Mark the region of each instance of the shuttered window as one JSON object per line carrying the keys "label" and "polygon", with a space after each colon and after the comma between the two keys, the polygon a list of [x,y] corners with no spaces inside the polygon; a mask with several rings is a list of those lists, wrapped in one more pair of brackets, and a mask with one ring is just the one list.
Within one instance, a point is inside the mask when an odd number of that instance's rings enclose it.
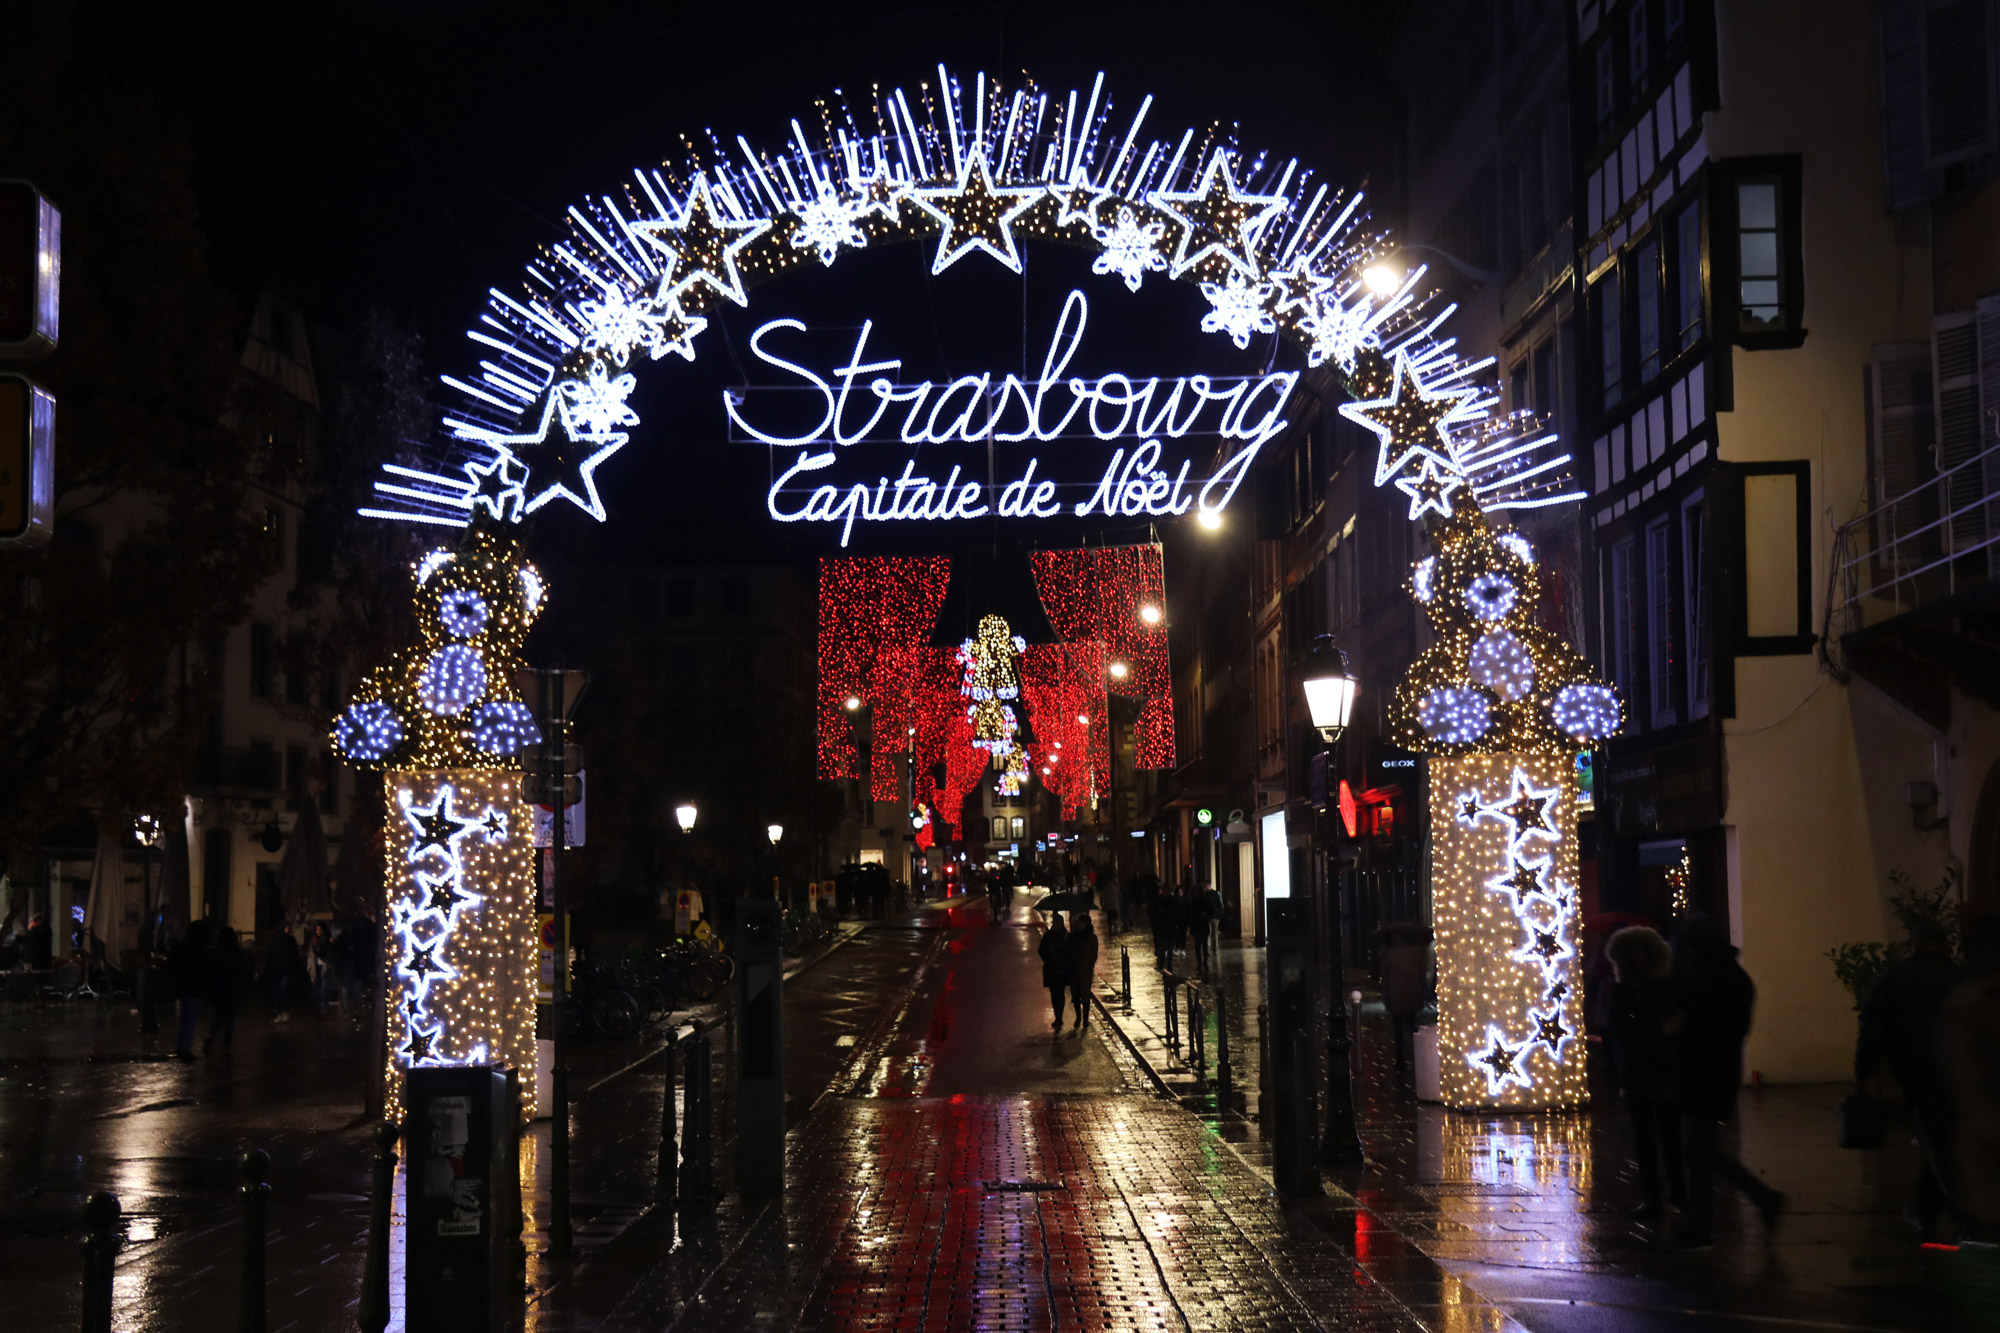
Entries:
{"label": "shuttered window", "polygon": [[1923,120],[1926,168],[1934,169],[1989,153],[1996,149],[1991,0],[1933,0],[1922,9],[1921,48],[1923,88]]}
{"label": "shuttered window", "polygon": [[1935,530],[1923,531],[1937,516],[1935,489],[1916,490],[1935,476],[1934,455],[1935,426],[1930,343],[1877,344],[1869,370],[1867,386],[1869,404],[1871,507],[1877,507],[1869,542],[1875,554],[1875,584],[1929,563],[1924,551],[1935,548]]}

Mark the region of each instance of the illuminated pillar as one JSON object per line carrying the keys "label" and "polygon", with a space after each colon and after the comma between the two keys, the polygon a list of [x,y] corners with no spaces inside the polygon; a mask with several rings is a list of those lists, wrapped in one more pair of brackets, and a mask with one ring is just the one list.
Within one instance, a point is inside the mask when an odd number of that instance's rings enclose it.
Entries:
{"label": "illuminated pillar", "polygon": [[535,1012],[536,927],[530,811],[519,799],[519,774],[509,771],[429,769],[388,771],[385,786],[389,809],[385,830],[387,920],[384,935],[384,974],[388,982],[387,1103],[391,1117],[401,1117],[403,1077],[411,1065],[501,1064],[518,1070],[527,1113],[532,1116],[536,1069]]}
{"label": "illuminated pillar", "polygon": [[1440,1072],[1443,1101],[1450,1107],[1552,1108],[1579,1105],[1586,1097],[1581,977],[1576,966],[1579,942],[1574,755],[1566,751],[1551,754],[1509,753],[1431,758],[1430,809],[1433,834],[1433,910],[1438,978]]}

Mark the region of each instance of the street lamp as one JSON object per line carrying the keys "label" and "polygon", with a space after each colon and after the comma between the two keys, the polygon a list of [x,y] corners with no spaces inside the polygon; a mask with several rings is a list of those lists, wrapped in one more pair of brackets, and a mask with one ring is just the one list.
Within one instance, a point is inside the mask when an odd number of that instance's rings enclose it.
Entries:
{"label": "street lamp", "polygon": [[1369,262],[1362,271],[1363,284],[1377,297],[1387,297],[1396,293],[1404,284],[1411,264],[1408,257],[1419,252],[1436,256],[1455,272],[1488,288],[1500,287],[1503,274],[1476,266],[1434,246],[1412,244],[1403,246],[1400,253],[1383,255]]}
{"label": "street lamp", "polygon": [[684,834],[691,834],[695,825],[697,817],[697,807],[692,804],[680,804],[675,809],[675,814],[678,826]]}
{"label": "street lamp", "polygon": [[774,823],[767,826],[767,835],[771,844],[775,846],[781,839],[783,835],[783,825]]}
{"label": "street lamp", "polygon": [[[1339,973],[1344,952],[1335,889],[1327,894],[1327,909],[1335,915],[1330,923],[1333,951],[1329,1017],[1326,1115],[1321,1154],[1327,1162],[1359,1162],[1364,1156],[1358,1134],[1353,1101],[1348,998]],[[1350,721],[1358,687],[1347,660],[1330,635],[1320,635],[1302,667],[1301,679],[1312,724],[1326,747],[1329,768],[1333,752]]]}
{"label": "street lamp", "polygon": [[1334,644],[1333,635],[1319,635],[1304,664],[1302,682],[1312,723],[1323,741],[1330,747],[1337,743],[1350,721],[1357,692],[1357,683],[1351,673],[1345,653]]}

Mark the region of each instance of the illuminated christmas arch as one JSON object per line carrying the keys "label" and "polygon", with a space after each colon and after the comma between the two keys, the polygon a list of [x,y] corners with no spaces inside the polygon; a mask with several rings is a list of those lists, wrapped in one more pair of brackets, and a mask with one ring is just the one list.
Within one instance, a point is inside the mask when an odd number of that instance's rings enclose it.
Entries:
{"label": "illuminated christmas arch", "polygon": [[[1431,300],[1419,265],[1385,291],[1372,290],[1362,271],[1389,246],[1356,195],[1319,183],[1300,163],[1251,152],[1213,131],[1153,139],[1145,131],[1151,98],[1116,116],[1101,74],[1089,91],[1056,95],[1030,84],[1010,90],[980,73],[968,86],[940,67],[937,84],[820,104],[812,134],[794,119],[790,139],[774,151],[736,140],[652,169],[567,209],[565,237],[535,255],[516,291],[493,290],[471,338],[478,371],[443,378],[459,402],[442,417],[450,457],[428,469],[389,464],[364,515],[460,528],[477,515],[512,524],[561,501],[604,520],[597,470],[631,440],[636,365],[698,355],[714,312],[788,272],[829,269],[850,252],[905,241],[931,246],[934,274],[961,264],[997,264],[1022,273],[1033,240],[1083,246],[1111,290],[1139,291],[1148,278],[1193,284],[1208,303],[1199,327],[1245,348],[1256,334],[1281,334],[1301,346],[1306,366],[1336,365],[1357,403],[1354,416],[1384,436],[1377,483],[1392,480],[1440,511],[1461,487],[1489,509],[1570,499],[1564,456],[1545,458],[1550,440],[1484,421],[1497,398],[1478,384],[1490,361],[1464,361],[1436,330],[1454,308]],[[1282,432],[1297,370],[1238,377],[1064,379],[1062,359],[1082,336],[1089,302],[1079,290],[1065,306],[1040,378],[990,374],[876,395],[906,410],[903,439],[1046,441],[1065,429],[1086,430],[1107,444],[1102,480],[1087,498],[1063,505],[1032,459],[1011,485],[914,476],[837,485],[814,475],[833,463],[843,430],[830,381],[791,365],[826,393],[833,436],[777,437],[731,415],[731,423],[796,455],[765,498],[773,519],[836,525],[846,546],[856,523],[980,518],[1213,516],[1229,504],[1263,445]],[[1210,461],[1173,455],[1188,432],[1222,442]],[[1423,437],[1390,447],[1401,422]],[[798,324],[774,319],[758,336]]]}

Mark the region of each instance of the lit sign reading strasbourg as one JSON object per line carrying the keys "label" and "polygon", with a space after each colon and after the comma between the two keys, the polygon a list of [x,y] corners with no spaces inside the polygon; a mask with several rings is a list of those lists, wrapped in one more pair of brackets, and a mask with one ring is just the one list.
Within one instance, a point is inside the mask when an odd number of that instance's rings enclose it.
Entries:
{"label": "lit sign reading strasbourg", "polygon": [[[1262,446],[1285,429],[1284,411],[1299,374],[1282,370],[1249,377],[1136,377],[1115,371],[1092,377],[1067,374],[1087,332],[1089,309],[1084,293],[1072,290],[1052,331],[1036,378],[990,372],[904,385],[893,378],[904,363],[895,358],[869,360],[873,322],[863,322],[843,363],[820,370],[793,358],[787,343],[809,333],[802,321],[783,317],[760,326],[749,340],[750,351],[786,381],[773,390],[725,390],[724,407],[736,436],[799,452],[781,471],[767,493],[767,511],[776,521],[836,524],[845,547],[857,523],[1009,518],[1174,516],[1226,508]],[[816,420],[803,430],[778,428],[758,406],[780,395],[817,399]],[[913,451],[925,446],[1028,445],[1009,451],[953,458],[948,451],[919,461]],[[881,456],[867,445],[911,451],[893,471],[861,460]],[[1198,453],[1217,459],[1212,471],[1196,472]],[[1058,500],[1059,489],[1081,498]]]}

